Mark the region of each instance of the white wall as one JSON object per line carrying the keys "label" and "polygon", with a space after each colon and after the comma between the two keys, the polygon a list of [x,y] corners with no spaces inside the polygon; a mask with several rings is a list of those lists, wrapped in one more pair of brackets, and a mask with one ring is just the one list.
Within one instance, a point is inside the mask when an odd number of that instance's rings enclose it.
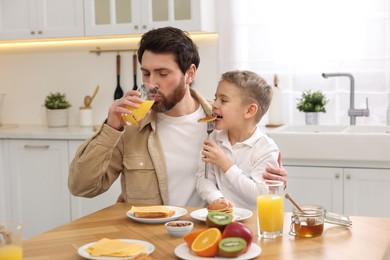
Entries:
{"label": "white wall", "polygon": [[[83,105],[84,96],[92,94],[96,86],[100,84],[100,90],[92,104],[93,110],[93,123],[98,124],[106,118],[108,109],[113,99],[113,95],[116,85],[116,52],[108,53],[103,53],[99,56],[89,52],[99,46],[102,50],[115,49],[137,49],[139,38],[113,41],[78,41],[69,43],[57,42],[42,44],[10,44],[0,43],[0,92],[7,92],[3,106],[3,124],[46,124],[45,110],[43,106],[45,96],[50,92],[65,92],[72,105],[70,112],[70,125],[79,125],[79,107]],[[219,77],[217,70],[218,40],[217,35],[206,36],[192,36],[198,46],[201,57],[201,63],[193,87],[207,97],[212,99]],[[132,65],[132,52],[121,52],[121,85],[124,91],[133,87]],[[138,66],[138,85],[141,81],[140,71]]]}

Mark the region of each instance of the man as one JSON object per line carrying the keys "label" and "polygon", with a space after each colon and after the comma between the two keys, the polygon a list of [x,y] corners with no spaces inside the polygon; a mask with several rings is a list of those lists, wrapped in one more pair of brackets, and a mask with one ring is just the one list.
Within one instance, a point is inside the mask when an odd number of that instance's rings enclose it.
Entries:
{"label": "man", "polygon": [[[122,113],[132,113],[125,107],[137,107],[141,100],[137,97],[141,94],[136,91],[130,91],[123,97],[114,101],[109,109],[107,120],[93,137],[85,141],[79,148],[70,166],[69,181],[68,185],[72,194],[77,196],[94,197],[106,191],[120,175],[122,191],[117,202],[126,202],[134,204],[159,204],[181,206],[200,206],[205,205],[195,190],[196,182],[197,161],[207,135],[206,124],[197,123],[197,119],[204,117],[211,114],[211,106],[206,100],[190,87],[195,77],[200,60],[197,47],[186,33],[178,29],[170,27],[166,27],[149,31],[142,36],[138,52],[138,56],[141,67],[143,82],[152,84],[156,86],[157,92],[152,112],[145,117],[138,126],[127,126],[121,117]],[[267,169],[270,173],[264,174],[264,178],[281,179],[286,182],[287,173],[282,169]]]}

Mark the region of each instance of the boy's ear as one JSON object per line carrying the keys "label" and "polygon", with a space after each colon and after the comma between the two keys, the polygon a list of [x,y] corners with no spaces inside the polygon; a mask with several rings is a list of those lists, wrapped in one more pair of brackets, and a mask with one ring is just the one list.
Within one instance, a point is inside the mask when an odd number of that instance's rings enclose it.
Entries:
{"label": "boy's ear", "polygon": [[258,111],[259,108],[257,104],[256,103],[252,103],[248,105],[247,108],[245,115],[245,118],[249,119],[250,118],[255,116]]}

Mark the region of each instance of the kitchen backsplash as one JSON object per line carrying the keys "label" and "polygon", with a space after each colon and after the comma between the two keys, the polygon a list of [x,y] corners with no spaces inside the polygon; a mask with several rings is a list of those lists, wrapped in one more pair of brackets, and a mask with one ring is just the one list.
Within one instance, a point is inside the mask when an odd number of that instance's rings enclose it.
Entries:
{"label": "kitchen backsplash", "polygon": [[[106,117],[108,109],[113,100],[114,91],[116,86],[116,52],[101,53],[99,56],[89,52],[98,46],[103,49],[137,49],[139,38],[121,42],[109,43],[96,42],[54,43],[39,45],[27,45],[19,44],[15,46],[4,47],[0,42],[0,92],[6,92],[5,101],[3,107],[3,124],[23,124],[46,125],[45,107],[43,107],[45,96],[50,92],[64,92],[71,103],[69,125],[79,125],[79,107],[83,106],[83,100],[86,95],[92,95],[96,85],[100,85],[100,89],[92,104],[93,112],[93,124],[100,124]],[[202,58],[193,87],[209,98],[213,97],[219,77],[217,70],[218,55],[217,48],[217,35],[206,36],[194,36]],[[121,58],[121,86],[125,91],[133,87],[132,56],[134,52],[120,52]],[[137,80],[139,85],[142,79],[138,64],[138,73]]]}

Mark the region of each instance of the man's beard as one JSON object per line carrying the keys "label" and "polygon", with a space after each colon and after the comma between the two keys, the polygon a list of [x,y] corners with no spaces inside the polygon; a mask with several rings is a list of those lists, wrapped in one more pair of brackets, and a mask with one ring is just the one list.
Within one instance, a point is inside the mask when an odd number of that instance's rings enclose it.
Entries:
{"label": "man's beard", "polygon": [[158,91],[157,95],[159,100],[158,100],[153,104],[152,109],[153,111],[157,112],[161,112],[161,113],[169,111],[171,109],[178,103],[182,100],[185,94],[186,89],[185,88],[185,84],[183,79],[183,77],[177,86],[176,86],[174,90],[169,96],[165,96],[165,95]]}

